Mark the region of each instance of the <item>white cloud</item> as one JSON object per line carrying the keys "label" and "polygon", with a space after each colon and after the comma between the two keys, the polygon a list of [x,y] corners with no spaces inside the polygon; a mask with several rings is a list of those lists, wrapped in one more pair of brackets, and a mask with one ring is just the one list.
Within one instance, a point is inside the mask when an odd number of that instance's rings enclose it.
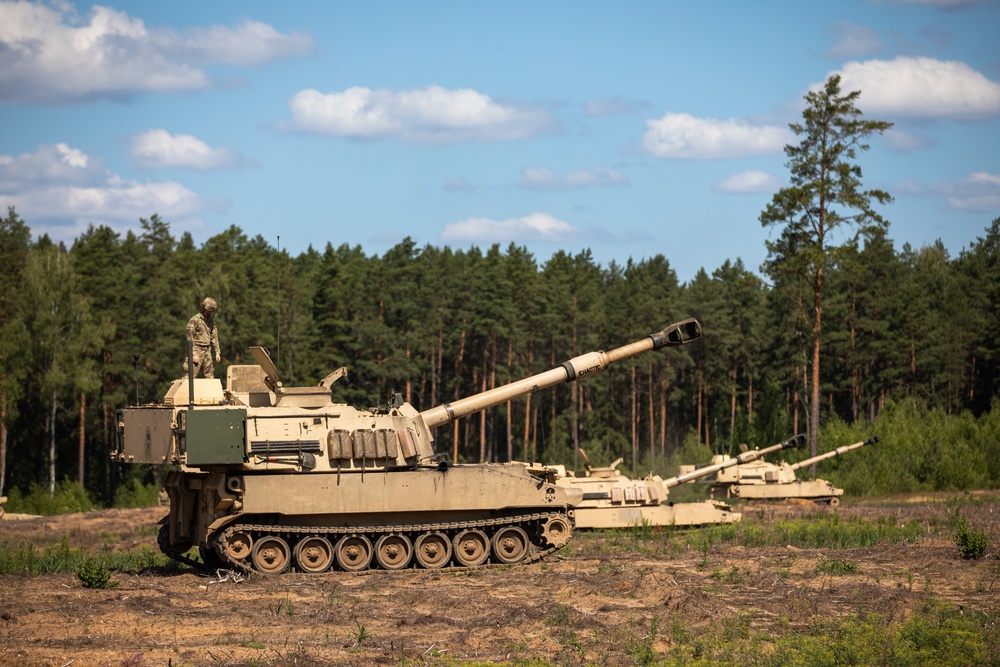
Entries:
{"label": "white cloud", "polygon": [[[280,33],[270,25],[256,21],[247,20],[235,27],[215,26],[204,28],[195,28],[177,38],[183,51],[203,62],[218,62],[246,66],[258,65],[277,59],[308,54],[313,50],[313,38],[307,34],[295,32],[288,34]],[[169,32],[167,37],[174,37]]]}
{"label": "white cloud", "polygon": [[[858,106],[867,116],[881,116],[927,118],[947,118],[965,120],[979,119],[1000,115],[1000,85],[962,62],[937,60],[932,58],[900,56],[891,61],[875,60],[846,63],[840,72],[842,92],[861,90]],[[820,90],[823,83],[811,85],[811,90]]]}
{"label": "white cloud", "polygon": [[477,186],[464,177],[456,177],[458,178],[451,179],[444,184],[444,191],[452,193],[463,193],[474,192],[478,190]]}
{"label": "white cloud", "polygon": [[519,184],[522,187],[535,190],[560,190],[575,189],[595,186],[622,185],[629,181],[619,172],[611,168],[605,167],[559,175],[546,167],[532,167],[523,170]]}
{"label": "white cloud", "polygon": [[884,45],[873,29],[864,26],[860,26],[846,21],[840,21],[832,31],[833,40],[827,51],[827,57],[839,59],[854,58],[871,55],[881,50]]}
{"label": "white cloud", "polygon": [[969,175],[960,181],[934,184],[932,190],[945,196],[950,207],[961,210],[984,212],[992,214],[1000,213],[1000,173],[976,172]]}
{"label": "white cloud", "polygon": [[469,89],[450,90],[433,85],[423,89],[398,92],[384,89],[374,90],[363,87],[352,87],[343,91],[324,94],[314,89],[301,90],[288,102],[293,118],[289,129],[306,132],[364,139],[394,139],[406,142],[427,143],[448,143],[470,141],[497,141],[521,139],[535,135],[551,122],[548,114],[497,102],[485,94]]}
{"label": "white cloud", "polygon": [[44,229],[56,240],[71,241],[89,224],[106,224],[113,228],[133,227],[140,218],[156,213],[166,218],[192,218],[204,212],[209,206],[197,195],[178,182],[147,182],[127,181],[108,171],[103,160],[93,158],[64,144],[44,146],[34,153],[16,156],[0,155],[0,210],[12,205],[36,233]]}
{"label": "white cloud", "polygon": [[523,217],[500,220],[482,217],[468,219],[446,225],[441,234],[441,240],[445,242],[502,243],[509,241],[521,242],[536,241],[563,242],[580,238],[584,235],[581,231],[568,223],[545,213],[536,212]]}
{"label": "white cloud", "polygon": [[584,112],[587,117],[604,117],[632,113],[638,110],[648,107],[648,104],[627,99],[621,97],[615,96],[586,102],[584,106]]}
{"label": "white cloud", "polygon": [[206,170],[239,164],[242,160],[237,153],[228,149],[210,147],[203,141],[191,135],[183,134],[172,135],[163,129],[153,129],[132,137],[131,146],[131,154],[136,163],[146,168],[175,167]]}
{"label": "white cloud", "polygon": [[895,127],[883,132],[882,139],[891,149],[901,152],[909,152],[930,147],[935,143],[929,137],[904,131]]}
{"label": "white cloud", "polygon": [[788,128],[766,125],[755,125],[740,119],[719,120],[708,118],[697,118],[688,114],[667,112],[663,117],[646,121],[647,130],[643,138],[643,146],[653,155],[663,158],[690,159],[716,159],[781,153],[786,144],[794,143],[794,136]]}
{"label": "white cloud", "polygon": [[713,186],[714,191],[733,194],[772,193],[780,189],[781,181],[776,177],[765,172],[757,171],[744,171],[730,176]]}
{"label": "white cloud", "polygon": [[216,26],[196,29],[180,34],[170,30],[149,29],[142,20],[108,7],[95,6],[84,20],[66,5],[50,6],[26,2],[0,2],[0,47],[4,64],[0,71],[0,102],[61,103],[84,100],[126,98],[138,92],[169,92],[202,89],[211,86],[210,78],[201,67],[205,63],[256,64],[277,58],[308,53],[312,48],[312,37],[295,33],[285,36],[262,23],[246,22],[235,28]]}

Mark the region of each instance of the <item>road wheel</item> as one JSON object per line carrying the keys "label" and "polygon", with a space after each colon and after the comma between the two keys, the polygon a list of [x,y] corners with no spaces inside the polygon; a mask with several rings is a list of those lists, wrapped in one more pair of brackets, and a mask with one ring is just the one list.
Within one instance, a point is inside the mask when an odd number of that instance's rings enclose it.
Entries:
{"label": "road wheel", "polygon": [[422,567],[431,569],[444,567],[450,561],[452,553],[452,545],[447,536],[439,532],[422,533],[417,539],[415,545],[415,554],[417,561]]}
{"label": "road wheel", "polygon": [[528,537],[524,530],[517,526],[510,526],[499,529],[494,535],[492,540],[493,554],[498,562],[508,564],[519,562],[527,555],[529,544]]}
{"label": "road wheel", "polygon": [[241,531],[233,533],[227,537],[224,546],[225,555],[232,560],[241,560],[250,555],[253,545],[253,538],[247,533]]}
{"label": "road wheel", "polygon": [[338,541],[335,551],[337,566],[346,571],[359,571],[369,568],[373,555],[373,549],[370,541],[365,535],[350,535],[342,538]]}
{"label": "road wheel", "polygon": [[407,536],[398,534],[390,534],[381,536],[376,544],[375,551],[376,560],[380,567],[387,570],[396,570],[405,568],[410,562],[413,552],[413,545]]}
{"label": "road wheel", "polygon": [[296,545],[294,553],[296,564],[303,573],[318,573],[327,570],[333,562],[334,558],[332,545],[326,538],[318,536],[311,536],[303,539]]}
{"label": "road wheel", "polygon": [[253,546],[251,556],[254,568],[265,574],[280,574],[286,569],[290,561],[290,548],[285,540],[277,536],[267,536],[258,540]]}
{"label": "road wheel", "polygon": [[476,529],[469,529],[461,532],[453,538],[453,543],[455,560],[463,566],[474,567],[482,564],[488,558],[490,551],[490,542],[485,533]]}

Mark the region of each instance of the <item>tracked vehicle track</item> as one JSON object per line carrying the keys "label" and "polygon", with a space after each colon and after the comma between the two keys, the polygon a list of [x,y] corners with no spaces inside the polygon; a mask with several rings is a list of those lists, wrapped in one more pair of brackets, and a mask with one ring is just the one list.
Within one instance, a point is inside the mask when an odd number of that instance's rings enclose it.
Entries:
{"label": "tracked vehicle track", "polygon": [[399,525],[372,525],[345,527],[262,523],[236,523],[219,532],[202,563],[163,548],[165,541],[161,538],[161,548],[171,558],[196,567],[222,567],[266,574],[278,574],[292,567],[303,573],[318,573],[330,571],[358,572],[371,569],[394,571],[413,569],[465,570],[535,562],[562,547],[569,541],[572,529],[571,514],[565,511],[550,511],[477,520]]}

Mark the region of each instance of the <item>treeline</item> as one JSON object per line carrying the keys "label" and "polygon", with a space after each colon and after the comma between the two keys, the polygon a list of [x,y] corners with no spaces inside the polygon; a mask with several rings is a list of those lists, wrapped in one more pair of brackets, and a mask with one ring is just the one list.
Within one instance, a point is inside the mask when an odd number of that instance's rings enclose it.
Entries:
{"label": "treeline", "polygon": [[[99,502],[110,502],[123,479],[141,473],[110,463],[118,407],[157,401],[182,370],[186,322],[206,295],[216,299],[223,360],[215,375],[224,378],[228,364],[250,363],[248,346],[268,347],[286,384],[311,385],[341,365],[350,373],[333,387],[335,400],[368,407],[383,403],[397,391],[420,411],[557,366],[577,354],[628,344],[683,318],[698,317],[705,335],[693,345],[650,353],[613,366],[602,375],[536,393],[438,430],[436,448],[461,461],[537,460],[574,465],[578,447],[596,464],[624,456],[624,468],[657,467],[686,442],[698,442],[706,454],[742,444],[767,445],[809,429],[810,321],[808,284],[779,278],[770,283],[736,259],[682,284],[665,256],[600,266],[588,250],[575,255],[560,251],[542,262],[519,245],[461,250],[403,241],[379,257],[346,245],[292,255],[234,226],[197,247],[188,233],[177,239],[158,215],[141,221],[141,232],[121,235],[106,227],[91,227],[68,248],[43,236],[33,242],[29,227],[11,208],[0,224],[0,479],[4,489],[54,488],[60,480],[79,481]],[[897,250],[886,235],[841,250],[825,276],[821,422],[866,431],[894,401],[920,406],[916,412],[973,421],[989,411],[1000,387],[1000,217],[973,244],[954,258],[940,244]],[[982,478],[988,485],[1000,482],[998,471]]]}

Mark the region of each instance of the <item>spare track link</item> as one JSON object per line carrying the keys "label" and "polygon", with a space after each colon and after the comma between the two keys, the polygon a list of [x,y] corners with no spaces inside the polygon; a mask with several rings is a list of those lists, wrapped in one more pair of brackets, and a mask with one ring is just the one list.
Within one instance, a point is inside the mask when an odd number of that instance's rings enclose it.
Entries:
{"label": "spare track link", "polygon": [[[364,535],[375,541],[379,535],[408,533],[412,534],[451,531],[473,528],[494,528],[500,526],[518,525],[527,532],[530,540],[536,533],[534,522],[543,522],[551,518],[560,517],[572,525],[570,515],[564,510],[468,521],[444,522],[421,524],[379,525],[344,527],[235,523],[219,533],[214,540],[214,552],[232,569],[250,573],[261,574],[253,567],[250,557],[235,559],[229,557],[224,547],[227,538],[237,531],[255,533],[255,540],[267,536],[324,536],[330,538],[337,538],[348,535]],[[562,546],[552,546],[541,549],[532,541],[525,557],[513,564],[520,565],[539,561]],[[448,572],[478,570],[505,566],[507,564],[492,562],[490,557],[486,562],[477,566],[450,565],[424,570],[430,572]],[[403,572],[421,569],[414,555],[406,567],[399,570],[389,570],[381,568],[374,556],[368,569],[352,573],[361,574],[375,570],[382,572]],[[326,571],[346,572],[333,565]],[[289,567],[294,565],[290,558]],[[181,562],[190,562],[189,558]]]}

